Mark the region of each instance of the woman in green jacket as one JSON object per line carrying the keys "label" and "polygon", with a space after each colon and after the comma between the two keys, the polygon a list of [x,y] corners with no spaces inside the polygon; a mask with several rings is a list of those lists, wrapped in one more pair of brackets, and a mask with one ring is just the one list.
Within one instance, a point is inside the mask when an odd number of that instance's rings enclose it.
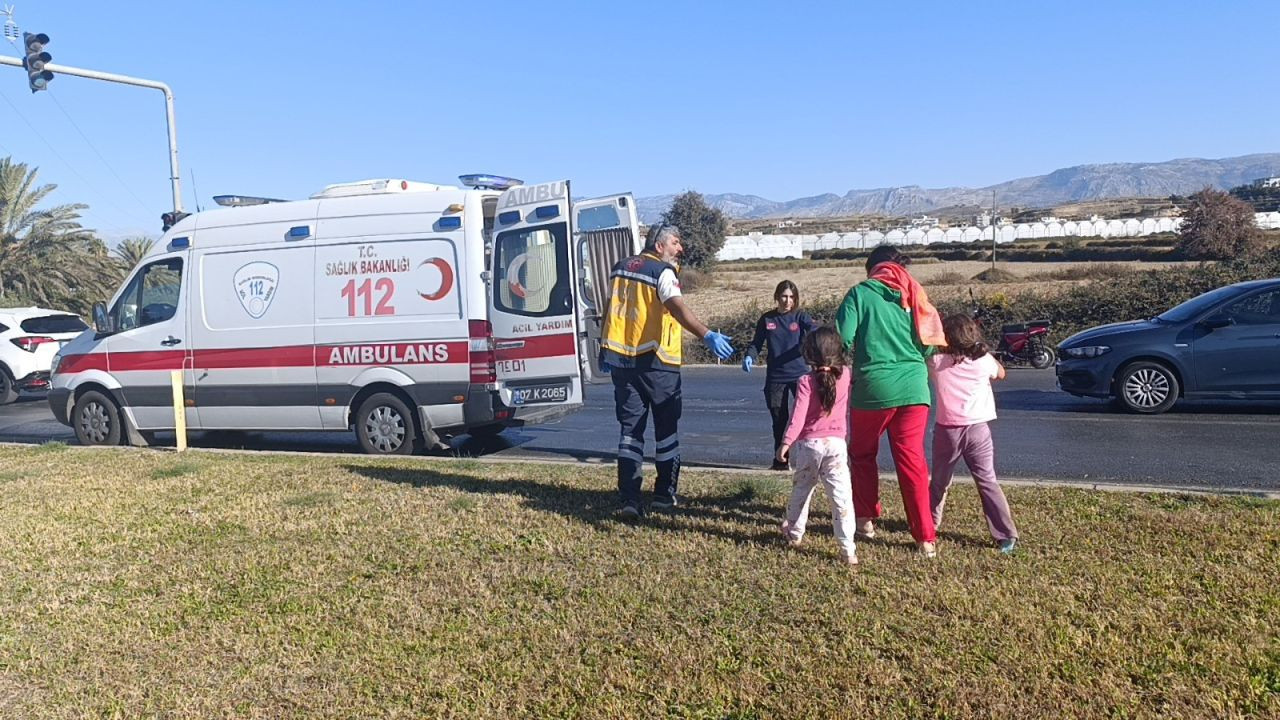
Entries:
{"label": "woman in green jacket", "polygon": [[[923,341],[918,319],[938,319],[922,288],[904,269],[910,260],[891,245],[876,247],[866,261],[868,279],[849,289],[837,313],[836,325],[849,352],[854,371],[851,398],[850,460],[856,518],[860,536],[874,537],[876,520],[881,514],[877,457],[880,437],[887,432],[909,525],[920,552],[931,558],[936,554],[936,533],[930,509],[929,477],[924,450],[924,439],[931,398],[925,357],[933,352]],[[926,333],[926,339],[937,342],[936,336]]]}

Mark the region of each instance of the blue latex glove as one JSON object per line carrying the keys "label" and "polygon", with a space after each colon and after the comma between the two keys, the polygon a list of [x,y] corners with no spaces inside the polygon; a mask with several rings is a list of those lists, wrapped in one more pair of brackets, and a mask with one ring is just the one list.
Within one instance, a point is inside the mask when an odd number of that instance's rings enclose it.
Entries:
{"label": "blue latex glove", "polygon": [[750,373],[754,364],[754,359],[749,355],[743,358],[742,364],[742,368],[744,372]]}
{"label": "blue latex glove", "polygon": [[714,331],[709,331],[702,339],[704,345],[722,360],[729,358],[734,352],[727,336]]}

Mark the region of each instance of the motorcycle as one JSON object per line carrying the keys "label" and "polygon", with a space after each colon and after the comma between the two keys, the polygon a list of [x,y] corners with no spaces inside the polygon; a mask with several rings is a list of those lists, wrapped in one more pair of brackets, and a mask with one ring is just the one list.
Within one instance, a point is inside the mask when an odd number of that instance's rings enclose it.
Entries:
{"label": "motorcycle", "polygon": [[[1001,326],[999,343],[992,353],[1006,365],[1029,365],[1036,369],[1045,369],[1053,366],[1056,360],[1056,352],[1049,341],[1048,334],[1052,324],[1049,320],[1037,320],[1023,323],[1007,324]],[[974,305],[973,315],[975,319],[984,329],[994,314],[990,309],[983,306],[974,299],[972,289],[970,295]]]}

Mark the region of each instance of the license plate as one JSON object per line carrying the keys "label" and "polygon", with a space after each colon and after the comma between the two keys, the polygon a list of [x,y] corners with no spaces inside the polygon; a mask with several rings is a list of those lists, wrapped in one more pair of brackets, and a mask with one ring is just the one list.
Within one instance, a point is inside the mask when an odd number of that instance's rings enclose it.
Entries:
{"label": "license plate", "polygon": [[568,398],[568,386],[564,384],[515,388],[512,395],[514,405],[522,405],[538,403],[566,402]]}

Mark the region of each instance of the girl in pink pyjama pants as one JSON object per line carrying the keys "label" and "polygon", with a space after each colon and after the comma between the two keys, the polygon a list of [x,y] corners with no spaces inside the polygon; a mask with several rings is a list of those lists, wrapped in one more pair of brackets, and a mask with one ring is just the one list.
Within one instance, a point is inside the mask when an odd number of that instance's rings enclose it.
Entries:
{"label": "girl in pink pyjama pants", "polygon": [[988,422],[997,418],[991,382],[1005,376],[1004,367],[989,353],[976,322],[967,315],[952,315],[943,321],[947,346],[927,360],[936,395],[932,477],[930,488],[931,509],[935,526],[941,523],[948,489],[952,481],[956,464],[963,458],[977,487],[990,532],[1003,553],[1013,552],[1018,536],[1006,498],[997,480],[994,465],[994,450]]}

